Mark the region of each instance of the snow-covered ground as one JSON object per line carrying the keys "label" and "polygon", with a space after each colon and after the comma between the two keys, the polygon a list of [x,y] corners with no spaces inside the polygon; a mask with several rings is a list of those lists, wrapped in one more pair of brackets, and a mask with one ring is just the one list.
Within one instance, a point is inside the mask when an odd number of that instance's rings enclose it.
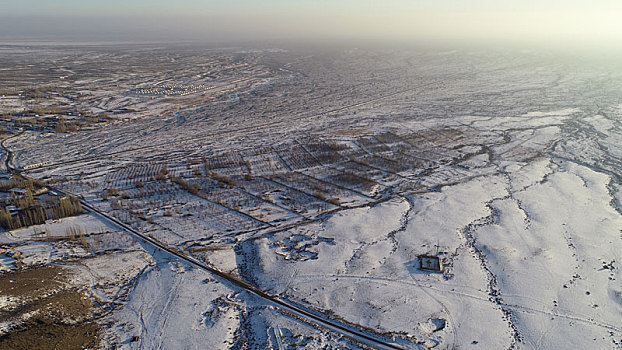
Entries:
{"label": "snow-covered ground", "polygon": [[[169,114],[156,102],[127,121],[65,135],[30,132],[6,144],[17,153],[16,164],[25,165],[52,159],[51,165],[27,172],[76,195],[159,242],[304,309],[376,339],[412,348],[467,349],[616,349],[622,348],[622,133],[621,76],[608,68],[552,60],[547,55],[451,52],[443,54],[354,50],[319,57],[280,52],[239,53],[259,72],[269,68],[275,79],[191,104]],[[91,213],[31,227],[0,233],[2,270],[15,271],[21,266],[61,265],[73,272],[71,283],[82,286],[95,301],[111,306],[98,322],[106,325],[101,346],[134,349],[219,349],[366,348],[335,329],[329,330],[309,318],[290,314],[243,288],[138,240]],[[436,256],[444,266],[441,272],[420,269],[421,256]],[[97,101],[96,110],[122,106],[134,97]],[[135,76],[137,89],[152,86],[153,75]],[[0,309],[15,301],[4,297]]]}
{"label": "snow-covered ground", "polygon": [[[439,341],[451,347],[464,347],[475,341],[484,348],[505,348],[514,343],[527,348],[607,348],[619,339],[621,277],[615,264],[620,258],[619,240],[622,217],[609,203],[608,177],[574,164],[556,165],[549,161],[542,160],[532,166],[514,166],[505,178],[498,175],[476,179],[433,193],[409,196],[405,199],[383,203],[377,207],[351,210],[332,217],[325,222],[253,241],[253,247],[244,249],[259,256],[261,263],[245,272],[263,288],[303,302],[313,308],[329,310],[350,322],[384,332],[406,333],[429,343]],[[418,271],[417,255],[446,253],[452,267],[446,267],[445,275]],[[307,244],[292,247],[297,254],[283,257],[283,239],[291,244],[292,237]],[[443,319],[448,325],[442,331],[429,332],[426,320]]]}

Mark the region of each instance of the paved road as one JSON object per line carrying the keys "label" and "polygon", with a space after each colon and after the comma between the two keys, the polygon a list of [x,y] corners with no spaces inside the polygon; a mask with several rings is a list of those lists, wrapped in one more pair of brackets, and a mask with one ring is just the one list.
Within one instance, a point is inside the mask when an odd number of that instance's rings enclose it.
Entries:
{"label": "paved road", "polygon": [[5,167],[8,172],[18,174],[20,173],[11,166],[14,157],[14,153],[7,147],[5,143],[11,139],[18,137],[24,133],[23,131],[22,131],[17,134],[8,137],[4,139],[0,142],[1,147],[4,149],[7,156],[5,160]]}

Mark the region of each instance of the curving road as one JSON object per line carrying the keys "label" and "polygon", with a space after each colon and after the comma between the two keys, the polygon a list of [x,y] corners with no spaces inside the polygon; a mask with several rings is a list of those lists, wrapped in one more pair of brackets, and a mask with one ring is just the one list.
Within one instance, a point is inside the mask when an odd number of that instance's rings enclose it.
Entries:
{"label": "curving road", "polygon": [[18,137],[24,133],[24,131],[22,131],[18,133],[5,138],[0,143],[0,145],[4,150],[6,154],[5,163],[5,169],[9,172],[13,174],[17,174],[20,175],[20,172],[15,169],[11,166],[14,156],[14,152],[13,152],[7,147],[6,147],[5,143],[10,140]]}

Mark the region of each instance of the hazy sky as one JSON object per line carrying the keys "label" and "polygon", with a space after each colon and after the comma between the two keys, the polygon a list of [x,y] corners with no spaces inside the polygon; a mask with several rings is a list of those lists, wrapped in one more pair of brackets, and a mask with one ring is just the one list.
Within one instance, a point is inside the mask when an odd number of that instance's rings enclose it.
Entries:
{"label": "hazy sky", "polygon": [[95,0],[2,0],[0,4],[0,36],[6,39],[20,36],[95,37],[115,39],[126,37],[157,39],[187,38],[193,40],[213,41],[235,39],[345,38],[415,40],[479,40],[517,42],[585,44],[621,46],[622,40],[622,0],[346,0]]}

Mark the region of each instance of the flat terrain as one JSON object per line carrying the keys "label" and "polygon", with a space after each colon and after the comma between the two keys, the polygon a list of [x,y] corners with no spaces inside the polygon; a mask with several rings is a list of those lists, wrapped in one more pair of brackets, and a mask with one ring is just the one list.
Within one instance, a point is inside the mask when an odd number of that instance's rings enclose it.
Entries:
{"label": "flat terrain", "polygon": [[[498,52],[347,49],[328,51],[167,46],[36,46],[0,46],[0,103],[4,181],[21,174],[49,190],[45,195],[81,199],[83,213],[0,232],[0,348],[255,349],[337,348],[428,349],[621,349],[622,341],[622,82],[620,70],[606,64],[525,51]],[[0,202],[8,214],[26,210],[15,205],[25,192],[7,185]],[[421,270],[421,256],[438,257],[442,271]]]}

